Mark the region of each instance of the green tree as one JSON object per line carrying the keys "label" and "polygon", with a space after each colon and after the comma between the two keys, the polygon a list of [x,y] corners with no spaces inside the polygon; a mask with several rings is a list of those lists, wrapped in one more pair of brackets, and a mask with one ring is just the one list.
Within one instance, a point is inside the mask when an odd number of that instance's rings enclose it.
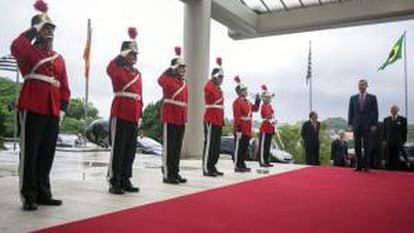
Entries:
{"label": "green tree", "polygon": [[322,165],[329,165],[330,163],[331,144],[331,140],[329,136],[329,129],[330,129],[327,123],[323,121],[322,123],[321,121],[320,138],[320,161]]}
{"label": "green tree", "polygon": [[86,120],[84,118],[85,112],[84,105],[83,101],[79,98],[75,98],[71,100],[66,113],[64,120],[60,128],[60,132],[65,133],[77,134],[79,133],[83,134],[86,127],[93,121],[99,118],[98,114],[99,114],[98,110],[97,110],[92,103],[88,103],[88,116]]}
{"label": "green tree", "polygon": [[[301,143],[301,134],[300,136],[301,125],[297,124],[285,124],[278,127],[279,132],[284,146],[284,150],[291,154],[293,156],[295,163],[303,164],[305,160],[304,157],[304,151],[303,147]],[[280,141],[277,139],[278,144],[280,145]]]}
{"label": "green tree", "polygon": [[344,130],[348,127],[348,123],[347,122],[344,118],[338,117],[330,117],[323,121],[326,124],[328,128],[337,132],[340,130]]}
{"label": "green tree", "polygon": [[14,82],[9,79],[0,77],[0,94],[1,92],[0,99],[0,136],[7,137],[13,137],[15,117],[16,115],[15,110],[16,94],[18,89],[20,89],[20,85],[18,85]]}
{"label": "green tree", "polygon": [[[67,111],[65,116],[69,118],[73,118],[79,120],[83,119],[85,115],[85,113],[84,102],[79,98],[73,98],[75,99],[71,99],[70,104],[68,107]],[[90,119],[97,119],[98,117],[98,110],[94,107],[92,103],[88,103],[88,114],[87,118]]]}
{"label": "green tree", "polygon": [[163,128],[163,126],[160,120],[160,111],[162,103],[162,100],[160,100],[155,103],[151,103],[147,105],[143,112],[142,117],[141,123],[139,127],[140,133],[142,133],[146,136],[154,139],[160,142],[162,142]]}

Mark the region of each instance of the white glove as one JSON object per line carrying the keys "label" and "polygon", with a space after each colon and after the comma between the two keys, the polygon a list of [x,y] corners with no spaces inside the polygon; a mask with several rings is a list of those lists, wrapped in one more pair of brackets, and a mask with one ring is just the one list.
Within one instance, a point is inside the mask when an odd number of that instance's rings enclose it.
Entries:
{"label": "white glove", "polygon": [[65,115],[65,112],[64,111],[60,111],[59,118],[59,126],[61,126]]}

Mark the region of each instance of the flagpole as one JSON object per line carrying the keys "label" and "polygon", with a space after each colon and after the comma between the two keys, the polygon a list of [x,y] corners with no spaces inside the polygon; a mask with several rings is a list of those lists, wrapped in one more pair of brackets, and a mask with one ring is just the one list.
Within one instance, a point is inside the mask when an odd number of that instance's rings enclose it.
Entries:
{"label": "flagpole", "polygon": [[16,65],[16,97],[15,102],[13,107],[14,107],[15,114],[14,119],[14,124],[13,141],[13,151],[17,150],[16,149],[16,142],[18,134],[18,119],[17,117],[18,113],[17,104],[19,96],[19,70]]}
{"label": "flagpole", "polygon": [[307,75],[309,75],[308,79],[309,77],[309,111],[310,113],[313,109],[312,88],[312,77],[311,58],[311,54],[312,42],[310,39],[309,44],[309,60],[308,62],[309,68],[308,68],[310,73]]}
{"label": "flagpole", "polygon": [[309,109],[310,113],[313,109],[312,104],[312,76],[309,81],[310,81],[309,92],[309,108],[310,110]]}
{"label": "flagpole", "polygon": [[[88,70],[85,74],[85,102],[84,109],[85,117],[84,115],[85,120],[87,120],[88,112],[88,105],[89,87],[89,72]],[[91,32],[91,19],[88,19],[87,24],[87,34],[88,40],[90,40]],[[89,69],[89,67],[85,67],[85,69]]]}
{"label": "flagpole", "polygon": [[[404,31],[404,73],[405,91],[405,116],[407,120],[407,125],[408,123],[408,118],[409,120],[408,111],[408,83],[407,66],[407,55],[406,48],[407,42],[406,44],[407,38],[406,31]],[[409,141],[409,137],[408,139],[409,134],[407,129],[407,141]]]}

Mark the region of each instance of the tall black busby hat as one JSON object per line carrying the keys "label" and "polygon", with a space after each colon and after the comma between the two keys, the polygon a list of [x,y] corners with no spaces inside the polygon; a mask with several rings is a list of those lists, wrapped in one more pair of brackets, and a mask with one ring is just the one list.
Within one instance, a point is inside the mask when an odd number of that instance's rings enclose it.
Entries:
{"label": "tall black busby hat", "polygon": [[123,41],[121,47],[121,55],[124,56],[131,52],[138,53],[138,48],[135,38],[136,40],[136,38],[138,34],[137,29],[134,27],[129,27],[128,30],[128,34],[131,40],[129,41]]}
{"label": "tall black busby hat", "polygon": [[186,65],[184,60],[181,56],[182,51],[181,48],[181,47],[177,46],[174,48],[176,57],[172,59],[170,64],[170,68],[175,69],[179,66],[184,66]]}
{"label": "tall black busby hat", "polygon": [[32,17],[31,21],[31,25],[32,27],[41,23],[47,24],[53,26],[51,27],[56,27],[55,25],[47,14],[48,8],[48,7],[47,3],[42,0],[37,0],[33,6],[34,6],[35,10],[39,11],[40,13]]}
{"label": "tall black busby hat", "polygon": [[222,66],[222,59],[221,57],[217,57],[216,60],[216,64],[219,66],[213,69],[211,74],[212,78],[223,77],[224,77],[224,74]]}

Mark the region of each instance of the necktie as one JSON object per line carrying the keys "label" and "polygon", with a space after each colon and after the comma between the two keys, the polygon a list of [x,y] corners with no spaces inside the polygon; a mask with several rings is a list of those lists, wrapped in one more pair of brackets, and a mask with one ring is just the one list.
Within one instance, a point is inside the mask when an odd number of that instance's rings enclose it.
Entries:
{"label": "necktie", "polygon": [[364,107],[365,98],[365,94],[360,94],[359,97],[359,103],[360,111],[363,111]]}

